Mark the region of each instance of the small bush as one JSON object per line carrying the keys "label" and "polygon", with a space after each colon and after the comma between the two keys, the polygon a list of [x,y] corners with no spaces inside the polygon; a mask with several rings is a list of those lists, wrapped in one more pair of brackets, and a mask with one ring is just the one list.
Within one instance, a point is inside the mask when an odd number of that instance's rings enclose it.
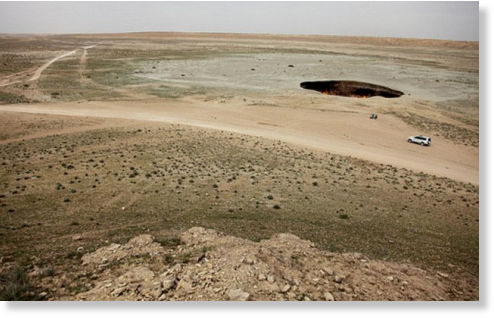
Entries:
{"label": "small bush", "polygon": [[56,272],[55,268],[52,266],[50,266],[41,271],[41,277],[50,277],[55,276]]}
{"label": "small bush", "polygon": [[207,253],[209,251],[215,250],[213,249],[216,247],[212,246],[204,246],[202,249],[202,253]]}
{"label": "small bush", "polygon": [[161,238],[157,239],[157,242],[161,244],[162,246],[167,247],[173,247],[177,246],[181,244],[180,239],[177,237],[174,237],[170,238]]}
{"label": "small bush", "polygon": [[185,254],[184,254],[182,258],[182,262],[185,264],[189,263],[192,255],[190,254],[192,253],[187,253]]}
{"label": "small bush", "polygon": [[0,286],[4,286],[0,291],[0,301],[16,301],[37,300],[37,294],[35,288],[31,286],[27,276],[24,269],[24,268],[17,266],[0,276]]}
{"label": "small bush", "polygon": [[165,254],[164,257],[164,261],[166,264],[170,264],[173,263],[174,259],[172,255],[170,254]]}

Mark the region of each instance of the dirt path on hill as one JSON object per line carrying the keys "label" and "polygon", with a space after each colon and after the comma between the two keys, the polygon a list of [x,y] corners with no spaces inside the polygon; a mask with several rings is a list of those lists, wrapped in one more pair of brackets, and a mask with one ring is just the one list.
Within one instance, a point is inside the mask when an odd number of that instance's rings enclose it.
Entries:
{"label": "dirt path on hill", "polygon": [[370,121],[366,113],[336,112],[278,107],[250,106],[223,104],[214,102],[202,103],[184,100],[163,102],[109,102],[63,103],[49,104],[2,106],[1,110],[19,112],[130,119],[182,124],[211,129],[215,129],[269,138],[339,154],[351,156],[380,163],[446,177],[460,181],[478,184],[478,148],[460,145],[434,135],[432,147],[422,147],[407,142],[407,137],[417,133],[415,129],[391,115],[381,115],[377,121]]}

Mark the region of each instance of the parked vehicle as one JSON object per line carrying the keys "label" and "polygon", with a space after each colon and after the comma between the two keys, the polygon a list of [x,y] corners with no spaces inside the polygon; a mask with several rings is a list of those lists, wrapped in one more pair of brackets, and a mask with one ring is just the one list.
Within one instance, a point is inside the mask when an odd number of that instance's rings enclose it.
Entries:
{"label": "parked vehicle", "polygon": [[372,119],[377,119],[378,118],[377,114],[371,114],[369,118]]}
{"label": "parked vehicle", "polygon": [[408,142],[410,143],[414,143],[419,144],[423,146],[430,146],[431,142],[432,141],[430,137],[425,136],[421,135],[416,135],[418,136],[412,136],[408,137]]}

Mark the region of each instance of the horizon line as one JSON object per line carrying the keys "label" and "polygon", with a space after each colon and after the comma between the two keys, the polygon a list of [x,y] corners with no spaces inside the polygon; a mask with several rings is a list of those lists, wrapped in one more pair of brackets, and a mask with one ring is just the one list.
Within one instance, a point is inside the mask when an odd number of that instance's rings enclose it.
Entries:
{"label": "horizon line", "polygon": [[0,32],[0,35],[7,35],[20,36],[24,35],[45,36],[83,35],[85,35],[126,34],[153,33],[174,33],[197,34],[208,34],[229,35],[227,34],[236,35],[254,35],[277,36],[325,36],[330,37],[353,38],[362,38],[385,39],[394,39],[417,40],[428,40],[441,41],[458,42],[479,43],[479,40],[460,40],[440,38],[412,37],[384,36],[356,35],[319,34],[317,33],[303,34],[281,33],[266,33],[244,32],[232,32],[198,31],[126,31],[122,32],[102,32],[84,33],[78,32],[60,33],[30,32],[32,33],[20,32],[18,33],[14,32],[8,33]]}

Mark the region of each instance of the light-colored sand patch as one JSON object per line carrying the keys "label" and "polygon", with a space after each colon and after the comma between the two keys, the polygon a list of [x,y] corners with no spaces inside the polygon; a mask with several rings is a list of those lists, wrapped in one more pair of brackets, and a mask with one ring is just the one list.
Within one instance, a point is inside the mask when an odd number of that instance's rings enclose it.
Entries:
{"label": "light-colored sand patch", "polygon": [[[2,106],[1,110],[8,111],[81,116],[132,119],[182,124],[258,136],[287,142],[316,149],[363,159],[454,179],[460,181],[478,184],[478,148],[456,144],[440,137],[434,135],[432,147],[423,147],[407,143],[407,137],[420,132],[391,115],[380,115],[379,120],[370,120],[367,113],[331,112],[306,109],[238,105],[213,102],[202,103],[184,100],[155,102],[96,102],[43,104],[33,105],[21,104],[13,106]],[[259,124],[269,121],[270,125]]]}

